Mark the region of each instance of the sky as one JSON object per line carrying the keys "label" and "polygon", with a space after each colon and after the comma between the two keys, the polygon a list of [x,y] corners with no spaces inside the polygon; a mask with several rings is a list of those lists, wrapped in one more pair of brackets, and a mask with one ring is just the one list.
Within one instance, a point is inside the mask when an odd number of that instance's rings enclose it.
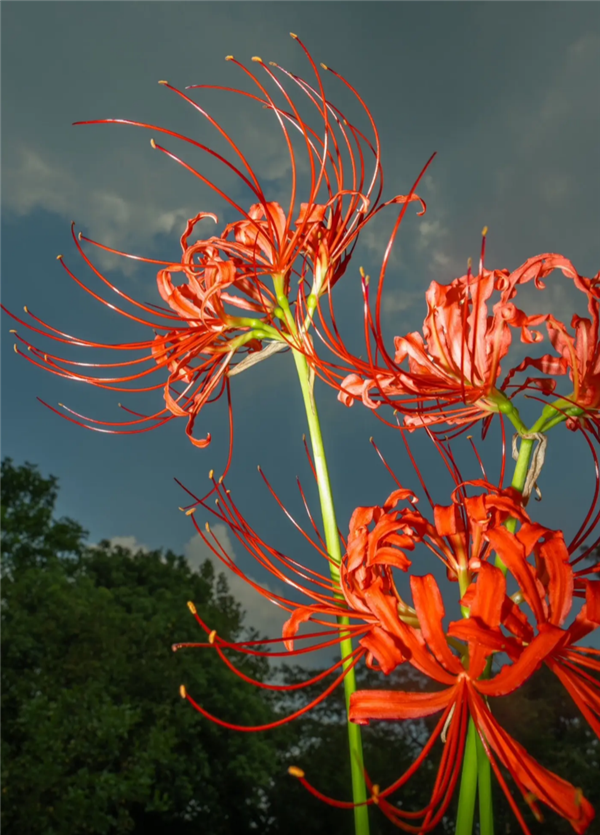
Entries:
{"label": "sky", "polygon": [[[421,328],[425,310],[424,293],[432,279],[444,284],[465,273],[467,257],[478,257],[482,226],[489,226],[486,266],[513,269],[540,252],[558,252],[571,259],[581,274],[590,276],[599,270],[598,224],[600,100],[600,9],[595,3],[314,2],[2,2],[2,301],[19,316],[24,305],[54,327],[89,340],[116,342],[147,338],[144,329],[108,310],[76,286],[56,259],[57,254],[98,293],[102,284],[84,269],[70,235],[70,222],[96,240],[131,253],[175,259],[186,220],[200,211],[217,212],[221,222],[235,219],[224,201],[162,154],[152,150],[148,131],[122,126],[72,126],[73,121],[100,118],[128,118],[171,128],[220,150],[218,135],[191,107],[156,82],[164,78],[178,88],[200,83],[252,89],[240,68],[224,60],[229,53],[256,71],[255,54],[308,78],[311,66],[288,32],[298,33],[317,62],[324,61],[354,85],[374,116],[381,137],[386,199],[407,192],[432,152],[438,153],[418,191],[429,206],[424,218],[408,210],[390,261],[383,307],[386,339]],[[105,435],[78,428],[45,409],[36,397],[99,419],[122,420],[117,401],[139,410],[161,408],[160,391],[139,400],[53,377],[13,354],[12,321],[2,317],[2,455],[34,463],[60,479],[58,513],[78,520],[88,531],[91,544],[103,539],[143,548],[169,548],[186,556],[194,566],[210,554],[178,507],[186,500],[174,477],[197,493],[208,486],[208,470],[222,471],[228,446],[224,403],[207,408],[198,422],[197,436],[212,432],[213,444],[203,451],[187,441],[182,420],[139,436]],[[307,549],[267,491],[256,468],[259,464],[291,511],[305,524],[295,476],[299,476],[315,512],[319,512],[301,439],[306,427],[292,359],[286,352],[234,378],[235,449],[228,485],[237,504],[267,542],[316,568],[320,557]],[[400,438],[359,404],[347,410],[328,388],[316,386],[339,523],[345,533],[354,507],[383,503],[394,485],[368,441],[373,435],[404,485],[420,491]],[[196,91],[196,99],[227,128],[251,163],[270,200],[284,200],[289,191],[290,163],[283,140],[267,110],[223,92]],[[558,429],[550,442],[535,519],[573,534],[588,506],[594,471],[580,439]],[[336,319],[360,353],[362,308],[358,267],[377,277],[395,214],[393,210],[363,233],[350,266],[335,291]],[[101,254],[97,263],[112,282],[139,300],[157,303],[156,268]],[[448,505],[451,485],[426,437],[414,434],[410,444],[436,501]],[[276,634],[284,618],[235,577],[231,588],[247,610],[247,622],[265,634]],[[542,302],[525,293],[525,300],[567,319],[580,308],[569,282],[556,273],[548,279]],[[235,199],[247,199],[236,180],[198,151],[192,162]],[[277,591],[278,585],[255,567],[223,525],[216,533],[244,571]],[[365,115],[340,82],[327,75],[326,95],[366,129]],[[453,448],[466,479],[478,476],[474,454],[464,436]],[[496,434],[480,450],[493,473],[499,466]]]}

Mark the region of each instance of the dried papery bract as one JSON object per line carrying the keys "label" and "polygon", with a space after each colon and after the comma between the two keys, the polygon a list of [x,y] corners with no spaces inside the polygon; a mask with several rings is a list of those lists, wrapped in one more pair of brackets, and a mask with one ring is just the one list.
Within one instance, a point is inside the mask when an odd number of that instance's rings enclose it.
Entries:
{"label": "dried papery bract", "polygon": [[[66,408],[66,419],[96,431],[133,434],[150,430],[180,416],[187,419],[187,434],[196,446],[206,447],[211,435],[198,439],[192,431],[203,406],[230,392],[228,379],[289,345],[314,359],[312,342],[306,331],[313,309],[343,274],[358,235],[368,221],[387,204],[381,201],[383,181],[378,133],[371,114],[354,88],[332,69],[324,67],[349,89],[364,112],[372,140],[326,97],[321,72],[300,40],[294,36],[306,55],[315,78],[312,84],[280,67],[255,59],[264,80],[228,55],[253,83],[255,92],[197,84],[196,91],[213,89],[243,97],[271,112],[289,154],[291,173],[288,209],[268,197],[246,156],[217,120],[187,94],[164,81],[159,82],[194,108],[230,148],[230,160],[201,142],[156,125],[121,119],[92,120],[75,124],[115,123],[140,127],[152,132],[151,146],[179,164],[226,201],[237,217],[219,233],[196,238],[199,223],[218,223],[217,215],[203,210],[189,220],[181,237],[181,260],[167,261],[123,253],[83,235],[73,235],[78,252],[97,278],[118,296],[123,308],[112,304],[83,283],[60,255],[61,264],[72,279],[96,299],[127,318],[154,330],[153,338],[117,344],[92,342],[60,331],[30,312],[25,319],[10,314],[28,330],[70,347],[116,350],[115,363],[79,362],[34,346],[20,334],[17,341],[30,350],[20,353],[31,362],[57,375],[111,390],[126,392],[164,390],[164,408],[146,416],[125,407],[131,418],[124,421],[101,421]],[[79,242],[143,264],[158,266],[158,291],[166,307],[138,302],[114,285],[99,271]],[[246,209],[194,166],[159,142],[161,135],[202,151],[253,195],[253,203]],[[300,189],[298,173],[299,159],[293,139],[300,137],[310,172],[310,186]],[[145,386],[148,376],[164,369],[168,374],[166,382]],[[298,96],[314,115],[315,125],[300,115]],[[266,83],[284,100],[277,105]]]}

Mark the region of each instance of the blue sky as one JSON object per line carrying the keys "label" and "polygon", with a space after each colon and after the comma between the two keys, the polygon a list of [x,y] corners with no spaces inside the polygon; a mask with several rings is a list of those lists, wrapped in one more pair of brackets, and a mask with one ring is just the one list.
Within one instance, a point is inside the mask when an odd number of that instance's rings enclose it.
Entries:
{"label": "blue sky", "polygon": [[[600,124],[600,12],[596,3],[502,3],[6,2],[2,4],[2,291],[4,304],[17,312],[25,305],[55,327],[86,338],[115,342],[146,338],[144,333],[91,299],[67,277],[55,257],[61,252],[74,272],[86,278],[70,236],[70,220],[95,239],[127,251],[157,257],[176,252],[185,220],[200,211],[214,211],[231,221],[220,200],[150,146],[148,132],[117,126],[71,127],[73,121],[114,116],[152,122],[211,143],[214,137],[200,117],[156,82],[162,78],[181,88],[195,82],[249,88],[240,69],[223,60],[229,53],[250,66],[251,55],[260,55],[306,77],[311,72],[304,55],[287,33],[298,32],[316,60],[326,62],[353,83],[373,113],[381,135],[386,197],[407,192],[432,151],[439,152],[419,191],[429,205],[424,218],[409,210],[395,249],[387,280],[383,327],[389,339],[422,326],[425,292],[431,280],[448,282],[465,272],[466,259],[479,253],[481,227],[489,225],[487,266],[512,269],[539,252],[561,252],[586,276],[598,271],[598,139]],[[137,437],[100,435],[71,425],[41,407],[36,397],[106,420],[119,420],[118,400],[142,411],[149,403],[52,377],[14,356],[9,321],[4,317],[2,340],[2,452],[19,463],[28,460],[60,478],[59,513],[74,517],[90,531],[90,542],[111,538],[186,553],[193,562],[204,556],[190,523],[177,509],[184,499],[174,476],[196,491],[206,487],[208,470],[223,467],[227,438],[222,403],[205,410],[197,434],[212,431],[214,442],[208,450],[194,449],[186,439],[182,421]],[[285,353],[255,367],[232,381],[236,422],[235,458],[229,482],[239,506],[267,541],[315,565],[318,559],[305,550],[264,488],[255,467],[259,463],[293,511],[302,514],[294,477],[299,475],[314,500],[301,440],[305,425],[291,356]],[[367,441],[373,434],[404,483],[417,486],[399,439],[358,404],[348,410],[321,386],[318,395],[341,529],[357,505],[382,503],[394,486]],[[594,474],[580,441],[559,430],[551,440],[542,482],[544,501],[534,509],[539,520],[573,533],[586,507]],[[283,141],[264,111],[211,91],[201,102],[232,131],[273,200],[286,196],[290,172]],[[359,264],[376,276],[395,213],[366,231],[336,295],[337,320],[352,341],[360,332]],[[100,262],[107,276],[132,296],[157,303],[155,271],[107,258]],[[413,449],[439,503],[448,503],[448,483],[425,437],[414,436]],[[578,303],[559,274],[549,278],[543,306],[568,318]],[[272,633],[282,619],[236,584],[252,624]],[[365,118],[335,79],[327,77],[327,94],[357,120]],[[464,438],[454,449],[467,477],[476,477],[475,460]],[[194,161],[239,198],[236,184],[199,155]],[[493,436],[483,453],[493,470],[498,458]]]}

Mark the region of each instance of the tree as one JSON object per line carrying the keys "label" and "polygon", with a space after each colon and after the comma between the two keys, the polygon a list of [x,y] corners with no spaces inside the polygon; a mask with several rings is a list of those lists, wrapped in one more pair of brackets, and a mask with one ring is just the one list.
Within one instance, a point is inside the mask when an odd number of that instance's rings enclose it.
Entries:
{"label": "tree", "polygon": [[[9,459],[2,464],[3,487],[2,506],[4,565],[2,650],[2,738],[3,828],[8,835],[78,835],[82,833],[197,833],[200,820],[203,831],[215,835],[243,835],[261,823],[264,797],[277,766],[274,737],[234,733],[204,720],[177,694],[180,683],[187,683],[212,713],[250,724],[268,721],[273,712],[260,693],[230,674],[211,650],[170,651],[174,641],[202,639],[185,603],[192,598],[202,618],[225,636],[236,637],[242,628],[242,612],[208,562],[195,574],[183,558],[167,552],[134,553],[106,542],[86,549],[83,529],[71,519],[53,519],[57,480],[43,477],[30,463],[16,468]],[[267,672],[266,664],[246,662],[245,669],[258,679]]]}

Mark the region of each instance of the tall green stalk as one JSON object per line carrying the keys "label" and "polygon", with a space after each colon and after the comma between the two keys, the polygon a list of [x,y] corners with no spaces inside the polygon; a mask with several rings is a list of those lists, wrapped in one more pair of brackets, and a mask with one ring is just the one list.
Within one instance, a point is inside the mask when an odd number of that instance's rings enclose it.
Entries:
{"label": "tall green stalk", "polygon": [[[470,718],[463,762],[456,829],[456,835],[471,835],[472,831],[476,793],[478,789],[479,797],[480,835],[494,835],[491,787],[491,766],[481,740],[472,719]],[[539,420],[529,430],[523,423],[516,408],[508,402],[507,407],[502,410],[513,424],[520,436],[546,432],[566,419],[568,412],[563,408],[559,410],[550,404],[545,407]],[[521,493],[524,489],[535,443],[535,439],[521,437],[519,451],[512,479],[511,486]],[[511,518],[506,523],[507,529],[512,532],[516,531],[517,519]],[[506,574],[507,568],[497,555],[494,563]],[[491,667],[487,665],[484,677],[489,675]],[[557,406],[561,406],[562,401],[557,401]],[[575,414],[576,410],[570,409]]]}
{"label": "tall green stalk", "polygon": [[[292,351],[304,402],[316,474],[327,551],[333,562],[329,565],[334,584],[339,584],[340,576],[338,567],[342,558],[337,522],[321,429],[309,365],[303,353],[292,346]],[[364,776],[363,753],[360,727],[348,720],[347,725],[349,746],[353,803],[358,804],[354,809],[355,835],[369,835],[368,807],[364,804],[368,797]],[[283,276],[273,276],[281,317],[286,323],[291,334],[297,336],[297,330],[287,297],[283,294]],[[352,663],[350,659],[344,662],[343,667],[347,671],[344,680],[346,709],[348,715],[351,694],[356,691],[356,681],[354,669],[348,669]],[[346,637],[340,643],[341,658],[349,657],[353,650],[351,637]],[[350,624],[349,617],[337,617],[338,624],[343,627]]]}
{"label": "tall green stalk", "polygon": [[[332,580],[339,583],[339,572],[337,568],[342,557],[334,506],[318,414],[308,364],[305,357],[301,352],[294,350],[293,352],[305,406],[317,479],[327,551],[336,565],[330,564]],[[353,801],[364,804],[367,798],[367,792],[364,777],[363,754],[360,727],[352,722],[347,722],[349,744]],[[369,835],[368,807],[363,805],[354,807],[355,835]],[[348,713],[351,694],[356,690],[355,671],[352,669],[347,672],[344,681],[346,708]],[[341,657],[349,656],[352,651],[352,639],[348,637],[340,642]],[[338,617],[338,623],[342,626],[349,625],[349,617]],[[346,670],[352,661],[348,659],[343,665]]]}

